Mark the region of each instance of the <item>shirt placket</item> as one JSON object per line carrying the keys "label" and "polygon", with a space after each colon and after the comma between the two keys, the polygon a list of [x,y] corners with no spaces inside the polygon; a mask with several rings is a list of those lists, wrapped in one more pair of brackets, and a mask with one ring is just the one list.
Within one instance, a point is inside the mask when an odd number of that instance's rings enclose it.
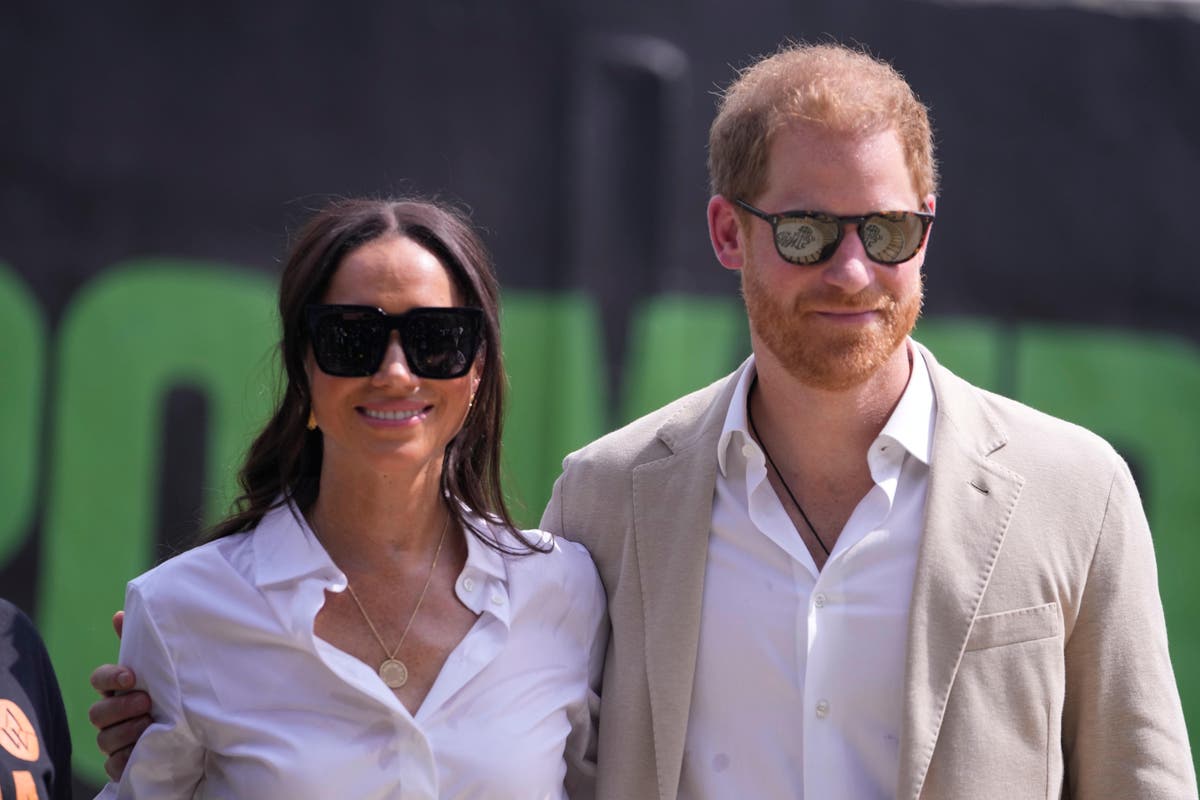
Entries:
{"label": "shirt placket", "polygon": [[844,714],[850,705],[845,693],[855,690],[840,680],[837,664],[855,649],[846,632],[845,587],[852,581],[853,551],[864,544],[873,532],[885,524],[893,506],[899,469],[894,452],[887,451],[900,445],[881,443],[877,439],[867,459],[875,484],[855,508],[825,564],[817,576],[805,609],[806,651],[804,662],[804,772],[805,794],[809,797],[839,797],[839,785],[831,766],[836,765],[851,722]]}
{"label": "shirt placket", "polygon": [[498,657],[504,648],[508,637],[508,616],[510,600],[504,583],[468,565],[460,575],[456,583],[456,593],[463,604],[479,615],[473,626],[450,654],[418,713],[417,720],[424,722],[449,709],[456,695],[473,679]]}

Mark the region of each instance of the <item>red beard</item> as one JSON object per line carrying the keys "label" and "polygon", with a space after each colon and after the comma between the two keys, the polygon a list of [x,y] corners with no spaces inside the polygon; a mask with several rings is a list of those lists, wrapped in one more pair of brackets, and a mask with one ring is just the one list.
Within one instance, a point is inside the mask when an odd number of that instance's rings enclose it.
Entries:
{"label": "red beard", "polygon": [[[777,292],[772,292],[759,278],[758,270],[751,264],[742,270],[742,291],[752,330],[791,375],[804,384],[818,389],[842,391],[862,384],[892,356],[914,327],[921,310],[923,291],[919,282],[915,292],[901,298],[878,289],[869,289],[852,296],[845,295],[830,286],[826,292],[797,296],[788,309]],[[859,311],[874,310],[878,316],[864,325],[837,325],[821,318],[813,309]]]}

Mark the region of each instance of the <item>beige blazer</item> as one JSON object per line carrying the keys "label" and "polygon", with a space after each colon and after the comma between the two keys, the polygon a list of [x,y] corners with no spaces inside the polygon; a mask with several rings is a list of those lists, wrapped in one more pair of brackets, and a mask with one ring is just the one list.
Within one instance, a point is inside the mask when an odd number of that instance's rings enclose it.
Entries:
{"label": "beige blazer", "polygon": [[[1083,429],[972,386],[945,370],[921,347],[929,365],[937,406],[925,524],[912,598],[896,796],[900,798],[1196,798],[1194,768],[1169,655],[1151,538],[1135,485],[1124,462],[1107,443]],[[740,370],[567,456],[541,526],[583,543],[593,554],[607,591],[612,625],[601,696],[596,792],[603,800],[667,800],[677,795],[695,668],[719,436]]]}

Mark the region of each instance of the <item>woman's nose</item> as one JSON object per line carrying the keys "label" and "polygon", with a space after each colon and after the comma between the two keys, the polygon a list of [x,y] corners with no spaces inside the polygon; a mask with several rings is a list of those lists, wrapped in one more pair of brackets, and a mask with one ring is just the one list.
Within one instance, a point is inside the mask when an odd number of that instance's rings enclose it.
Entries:
{"label": "woman's nose", "polygon": [[411,383],[416,382],[417,377],[411,370],[407,362],[397,331],[391,331],[386,349],[382,360],[373,376],[373,380],[378,383],[385,383],[398,382]]}

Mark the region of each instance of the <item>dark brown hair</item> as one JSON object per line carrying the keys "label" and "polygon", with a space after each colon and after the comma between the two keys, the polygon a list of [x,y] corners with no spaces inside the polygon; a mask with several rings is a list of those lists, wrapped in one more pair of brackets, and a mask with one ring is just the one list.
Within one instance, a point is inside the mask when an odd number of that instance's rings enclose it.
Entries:
{"label": "dark brown hair", "polygon": [[[279,291],[279,314],[283,331],[278,351],[282,360],[281,391],[273,416],[252,444],[238,479],[243,493],[236,499],[233,513],[206,534],[209,540],[253,529],[266,513],[291,501],[304,513],[317,499],[322,458],[322,434],[306,428],[311,399],[305,364],[309,346],[304,307],[320,302],[344,257],[363,245],[388,234],[409,238],[433,254],[446,269],[467,305],[480,308],[484,314],[484,344],[478,357],[483,359],[479,385],[462,429],[446,446],[440,483],[452,518],[488,546],[513,555],[542,549],[522,536],[512,521],[501,490],[500,455],[505,379],[499,336],[499,287],[488,251],[462,212],[442,204],[420,199],[348,199],[336,201],[316,213],[298,233],[283,270]],[[525,548],[514,550],[469,525],[462,507],[514,532]]]}

